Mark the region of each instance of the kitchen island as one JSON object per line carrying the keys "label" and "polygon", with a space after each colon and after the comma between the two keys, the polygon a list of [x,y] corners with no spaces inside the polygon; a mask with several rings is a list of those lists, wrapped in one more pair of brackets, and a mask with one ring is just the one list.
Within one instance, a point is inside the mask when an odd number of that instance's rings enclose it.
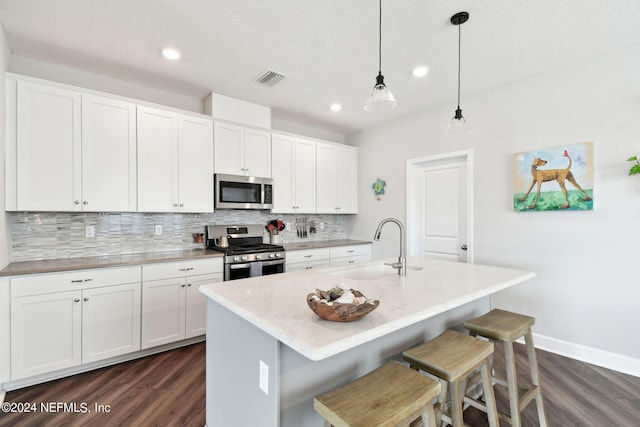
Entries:
{"label": "kitchen island", "polygon": [[[436,336],[447,328],[458,326],[465,320],[489,311],[491,294],[534,277],[534,273],[520,270],[409,257],[407,275],[402,277],[380,261],[322,270],[302,271],[206,285],[199,289],[208,297],[207,316],[207,364],[206,383],[207,426],[212,427],[235,425],[285,426],[321,426],[323,421],[313,410],[313,397],[367,373],[391,358],[399,359],[402,351]],[[306,296],[318,289],[329,289],[341,283],[361,291],[366,297],[381,300],[378,308],[360,320],[348,323],[329,322],[321,319],[307,307]]]}

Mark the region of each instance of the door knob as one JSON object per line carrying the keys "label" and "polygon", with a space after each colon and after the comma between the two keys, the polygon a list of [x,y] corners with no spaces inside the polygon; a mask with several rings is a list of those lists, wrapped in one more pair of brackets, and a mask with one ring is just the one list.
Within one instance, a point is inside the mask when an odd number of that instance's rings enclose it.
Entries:
{"label": "door knob", "polygon": [[463,244],[461,247],[462,250],[466,251],[468,249],[466,244]]}

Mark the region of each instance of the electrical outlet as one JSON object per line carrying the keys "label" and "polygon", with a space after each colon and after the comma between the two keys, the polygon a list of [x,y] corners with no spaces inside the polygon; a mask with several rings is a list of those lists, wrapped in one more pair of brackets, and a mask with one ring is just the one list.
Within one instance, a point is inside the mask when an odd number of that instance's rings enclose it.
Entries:
{"label": "electrical outlet", "polygon": [[159,236],[163,234],[163,229],[162,225],[155,225],[155,235]]}
{"label": "electrical outlet", "polygon": [[290,231],[290,223],[286,223],[285,228],[287,231]]}
{"label": "electrical outlet", "polygon": [[325,223],[324,222],[320,222],[320,230],[324,230],[325,226]]}
{"label": "electrical outlet", "polygon": [[91,238],[95,237],[95,226],[91,225],[85,227],[85,237],[87,238]]}
{"label": "electrical outlet", "polygon": [[264,393],[268,395],[269,373],[269,369],[268,365],[261,360],[259,362],[259,387]]}

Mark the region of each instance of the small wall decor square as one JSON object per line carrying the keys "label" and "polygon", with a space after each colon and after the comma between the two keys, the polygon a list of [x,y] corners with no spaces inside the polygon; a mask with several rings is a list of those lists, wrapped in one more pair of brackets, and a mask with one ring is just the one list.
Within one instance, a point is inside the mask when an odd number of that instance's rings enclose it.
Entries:
{"label": "small wall decor square", "polygon": [[572,210],[593,210],[593,168],[594,158],[592,141],[552,148],[542,149],[514,154],[514,191],[513,202],[515,211]]}

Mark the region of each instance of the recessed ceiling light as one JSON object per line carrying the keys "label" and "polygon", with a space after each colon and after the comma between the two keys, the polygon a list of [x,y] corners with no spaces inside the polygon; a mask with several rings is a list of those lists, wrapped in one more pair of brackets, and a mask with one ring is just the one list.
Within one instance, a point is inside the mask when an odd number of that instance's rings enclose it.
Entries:
{"label": "recessed ceiling light", "polygon": [[172,60],[176,60],[180,58],[181,57],[181,53],[177,50],[173,48],[165,48],[163,49],[162,50],[162,55],[166,58]]}
{"label": "recessed ceiling light", "polygon": [[341,111],[342,107],[342,105],[338,103],[334,103],[330,105],[330,107],[331,111],[336,112],[337,112]]}
{"label": "recessed ceiling light", "polygon": [[428,68],[424,66],[419,66],[415,68],[414,68],[412,72],[412,74],[416,77],[424,77],[428,72]]}

